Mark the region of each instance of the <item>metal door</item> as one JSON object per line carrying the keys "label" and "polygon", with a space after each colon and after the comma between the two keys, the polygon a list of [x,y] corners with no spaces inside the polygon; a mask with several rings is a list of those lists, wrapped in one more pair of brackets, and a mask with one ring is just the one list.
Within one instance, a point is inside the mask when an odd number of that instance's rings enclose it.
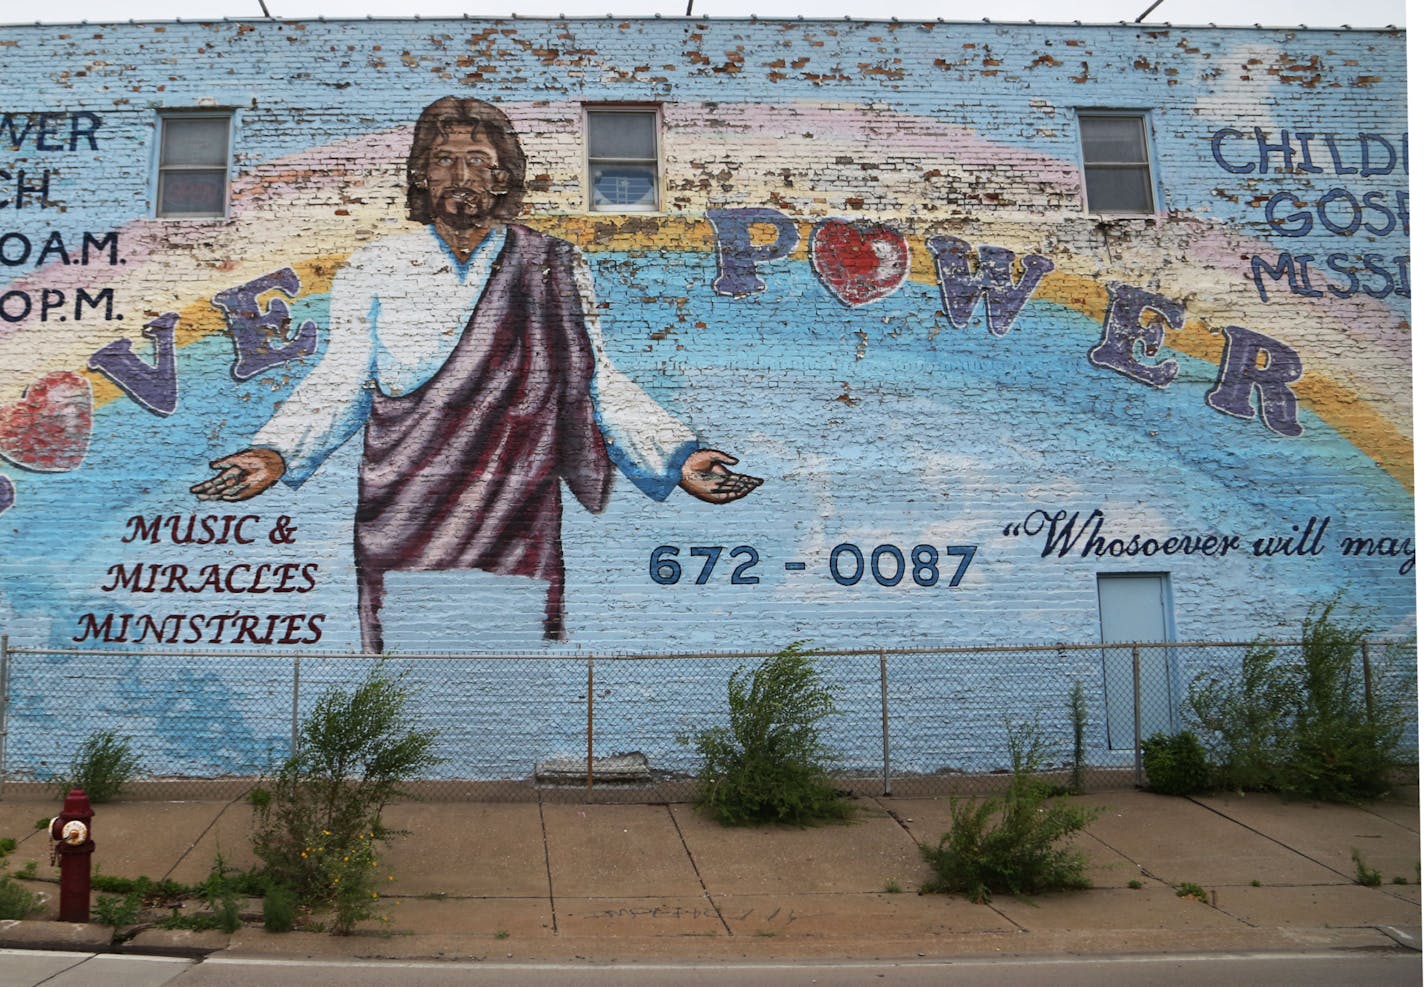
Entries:
{"label": "metal door", "polygon": [[[1173,637],[1169,576],[1165,573],[1133,574],[1098,574],[1101,638],[1104,644],[1115,642],[1169,642]],[[1176,706],[1171,669],[1171,649],[1166,647],[1143,647],[1139,649],[1141,712],[1141,735],[1144,739],[1158,732],[1172,733],[1176,728]],[[1134,740],[1133,709],[1134,694],[1131,648],[1104,648],[1103,656],[1109,749],[1132,749]]]}

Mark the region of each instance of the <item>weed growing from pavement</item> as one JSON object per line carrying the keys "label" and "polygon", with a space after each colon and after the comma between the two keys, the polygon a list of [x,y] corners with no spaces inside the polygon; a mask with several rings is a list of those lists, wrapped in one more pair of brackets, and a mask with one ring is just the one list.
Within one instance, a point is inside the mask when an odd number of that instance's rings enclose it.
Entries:
{"label": "weed growing from pavement", "polygon": [[822,722],[837,714],[833,689],[824,683],[811,655],[797,642],[752,669],[739,668],[728,678],[729,725],[706,728],[683,740],[694,744],[703,761],[697,780],[697,804],[723,825],[774,823],[803,824],[849,818],[854,808],[830,783],[825,764],[832,755],[821,739]]}
{"label": "weed growing from pavement", "polygon": [[[14,878],[7,874],[0,874],[0,920],[24,919],[39,907],[39,897],[22,886]],[[9,866],[3,861],[17,846],[17,842],[9,837],[0,841],[0,867]],[[18,874],[22,877],[33,877],[35,862],[31,861]]]}
{"label": "weed growing from pavement", "polygon": [[112,729],[92,732],[80,745],[65,776],[60,780],[59,797],[63,798],[71,788],[82,788],[91,804],[98,804],[110,801],[118,795],[122,788],[142,770],[141,761],[132,749],[131,738],[118,736]]}
{"label": "weed growing from pavement", "polygon": [[287,888],[307,907],[329,905],[335,910],[328,927],[336,934],[349,934],[359,920],[374,915],[379,866],[374,845],[395,835],[381,825],[384,806],[403,793],[400,785],[441,762],[432,752],[436,733],[412,728],[410,710],[412,691],[378,663],[354,690],[328,689],[301,724],[299,749],[267,784],[254,789],[249,798],[257,816],[252,846],[271,885]]}
{"label": "weed growing from pavement", "polygon": [[1169,735],[1160,732],[1154,734],[1142,743],[1142,760],[1151,790],[1165,795],[1186,796],[1208,790],[1211,782],[1211,774],[1204,750],[1195,735],[1188,730]]}
{"label": "weed growing from pavement", "polygon": [[121,897],[116,895],[100,895],[94,900],[93,917],[98,924],[116,927],[133,925],[137,923],[142,903],[140,895],[134,891]]}
{"label": "weed growing from pavement", "polygon": [[276,933],[290,932],[296,927],[298,908],[296,896],[290,889],[280,886],[272,886],[263,899],[263,926],[266,931]]}
{"label": "weed growing from pavement", "polygon": [[1358,884],[1368,887],[1379,887],[1382,882],[1382,875],[1380,871],[1368,866],[1358,848],[1351,848],[1351,858],[1355,865],[1355,879]]}
{"label": "weed growing from pavement", "polygon": [[1083,889],[1090,886],[1085,871],[1087,860],[1081,852],[1062,844],[1093,821],[1100,810],[1065,802],[1038,774],[1047,761],[1048,748],[1036,724],[1025,724],[1007,731],[1012,770],[1008,793],[978,802],[956,800],[951,803],[951,828],[935,846],[924,845],[920,849],[936,875],[921,887],[924,892],[965,893],[973,902],[986,903],[994,893],[1031,894],[1047,891]]}
{"label": "weed growing from pavement", "polygon": [[1203,903],[1209,903],[1209,897],[1206,891],[1198,884],[1194,882],[1182,882],[1174,885],[1175,892],[1178,897],[1192,898]]}
{"label": "weed growing from pavement", "polygon": [[1413,675],[1397,655],[1388,649],[1376,659],[1371,693],[1366,693],[1361,655],[1369,630],[1359,617],[1337,613],[1338,599],[1313,608],[1302,624],[1299,662],[1282,660],[1275,646],[1261,642],[1246,650],[1238,674],[1222,676],[1199,675],[1189,688],[1187,707],[1195,728],[1205,742],[1218,787],[1239,790],[1271,790],[1295,797],[1350,803],[1387,794],[1392,772],[1402,760],[1402,742],[1413,702]]}

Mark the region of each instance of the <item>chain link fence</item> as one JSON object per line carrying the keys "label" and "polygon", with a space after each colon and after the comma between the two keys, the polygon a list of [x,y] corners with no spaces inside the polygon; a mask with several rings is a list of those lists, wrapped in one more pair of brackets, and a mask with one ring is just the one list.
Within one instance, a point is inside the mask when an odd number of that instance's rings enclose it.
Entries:
{"label": "chain link fence", "polygon": [[[325,691],[355,686],[378,660],[411,689],[410,726],[435,732],[440,766],[408,788],[417,796],[438,800],[680,801],[692,797],[698,760],[691,738],[699,730],[727,723],[727,679],[734,670],[762,661],[766,654],[427,654],[413,655],[174,653],[58,650],[15,646],[0,638],[0,797],[54,795],[79,745],[96,730],[128,737],[143,766],[143,778],[127,786],[124,798],[238,798],[293,751],[302,718]],[[1297,642],[1090,644],[901,650],[817,651],[815,659],[824,680],[835,689],[839,714],[824,724],[838,783],[856,793],[904,795],[979,794],[998,789],[1009,773],[1009,733],[1032,724],[1053,755],[1047,771],[1066,785],[1087,790],[1128,787],[1142,782],[1141,740],[1193,726],[1186,709],[1192,683],[1238,676],[1248,648],[1272,647],[1277,662],[1300,662],[1301,643]],[[1375,702],[1406,703],[1413,714],[1414,642],[1369,642],[1362,645],[1350,679],[1372,709]],[[1077,717],[1069,709],[1076,688],[1082,698]],[[1417,750],[1416,732],[1411,725],[1407,748]]]}

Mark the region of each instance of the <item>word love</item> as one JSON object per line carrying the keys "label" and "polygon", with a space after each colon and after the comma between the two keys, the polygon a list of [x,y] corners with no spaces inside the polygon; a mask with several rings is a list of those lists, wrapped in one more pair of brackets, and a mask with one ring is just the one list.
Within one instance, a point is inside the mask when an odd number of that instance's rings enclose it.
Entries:
{"label": "word love", "polygon": [[[89,381],[81,374],[66,371],[49,374],[29,386],[17,401],[0,408],[0,456],[23,469],[40,472],[65,472],[81,466],[87,452],[93,425],[93,397]],[[241,382],[280,364],[315,353],[318,328],[309,319],[293,332],[289,308],[280,297],[273,297],[264,308],[261,298],[275,292],[294,298],[301,288],[294,270],[285,268],[215,295],[211,303],[222,312],[236,352],[230,374]],[[179,313],[167,312],[146,324],[141,334],[152,343],[152,362],[135,353],[132,341],[126,337],[107,344],[89,357],[87,367],[112,381],[128,398],[153,415],[167,417],[178,408],[179,394],[176,336]],[[13,484],[3,481],[9,496],[0,496],[0,513],[14,503]]]}
{"label": "word love", "polygon": [[[1004,336],[1053,264],[1047,257],[1029,253],[1018,259],[1012,249],[985,245],[975,250],[963,239],[941,235],[929,237],[925,245],[932,255],[945,314],[956,329],[967,329],[982,304],[987,328],[996,337]],[[1291,347],[1264,334],[1236,325],[1219,330],[1226,339],[1215,384],[1205,397],[1206,405],[1223,414],[1246,420],[1260,419],[1270,431],[1293,438],[1302,435],[1292,383],[1304,374],[1303,362]],[[884,298],[898,290],[906,279],[910,258],[905,237],[890,228],[828,220],[813,227],[809,255],[812,269],[831,293],[847,306],[861,306]],[[1135,286],[1108,281],[1109,300],[1100,342],[1087,353],[1090,364],[1163,390],[1179,375],[1179,362],[1169,359],[1153,360],[1165,340],[1164,324],[1175,331],[1184,328],[1186,313],[1183,304]],[[760,269],[791,254],[801,239],[796,224],[781,212],[767,208],[708,210],[717,240],[717,275],[710,286],[716,294],[740,297],[767,291]],[[771,234],[770,242],[759,242],[754,233],[759,227]],[[1021,273],[1014,277],[1016,258]]]}

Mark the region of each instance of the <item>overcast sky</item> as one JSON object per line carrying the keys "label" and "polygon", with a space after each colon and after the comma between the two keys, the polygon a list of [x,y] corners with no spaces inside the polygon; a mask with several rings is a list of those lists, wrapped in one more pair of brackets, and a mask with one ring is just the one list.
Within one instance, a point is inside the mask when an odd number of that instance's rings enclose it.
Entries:
{"label": "overcast sky", "polygon": [[[993,20],[1056,22],[1079,20],[1090,23],[1135,20],[1153,0],[997,0],[992,4],[957,0],[716,0],[695,0],[694,14],[706,17],[785,17],[805,16],[916,20],[937,18],[974,22],[990,12]],[[682,16],[687,0],[389,0],[264,0],[272,15],[285,18],[324,17],[487,16],[556,16],[649,15]],[[1243,24],[1378,27],[1386,25],[1405,26],[1405,0],[1195,0],[1164,0],[1147,20],[1180,24]],[[244,18],[262,16],[261,0],[69,0],[50,0],[42,5],[0,0],[0,23],[31,22],[37,18],[49,22],[164,19]]]}

